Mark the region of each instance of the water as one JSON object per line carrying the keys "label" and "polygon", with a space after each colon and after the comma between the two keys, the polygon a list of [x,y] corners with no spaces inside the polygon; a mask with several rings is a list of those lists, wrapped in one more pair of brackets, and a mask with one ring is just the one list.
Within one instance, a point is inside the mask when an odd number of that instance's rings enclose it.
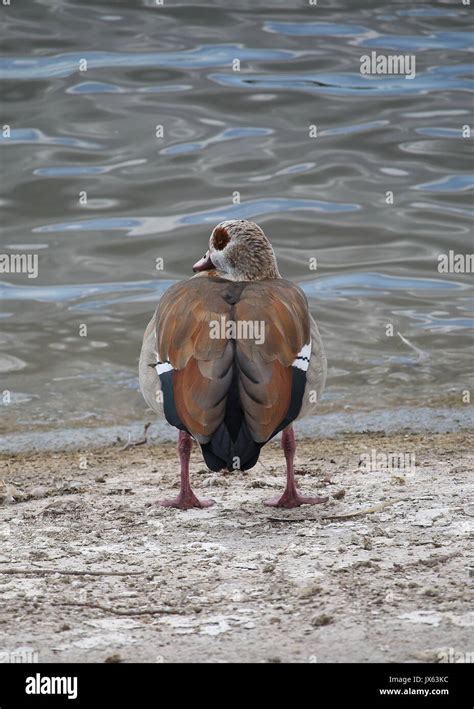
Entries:
{"label": "water", "polygon": [[[136,369],[142,334],[161,293],[174,281],[191,275],[191,266],[203,253],[212,226],[224,219],[246,217],[260,223],[276,248],[281,273],[303,286],[321,328],[330,365],[327,390],[318,421],[306,426],[318,433],[342,429],[423,423],[431,428],[468,425],[473,412],[463,401],[463,391],[472,390],[474,305],[471,273],[438,273],[438,256],[451,250],[463,254],[472,251],[472,139],[463,136],[472,108],[470,10],[458,3],[350,3],[329,2],[318,8],[299,3],[241,0],[230,9],[222,2],[157,5],[151,0],[87,2],[33,0],[3,8],[2,125],[11,125],[11,135],[0,140],[3,178],[1,253],[35,253],[40,260],[37,280],[22,274],[0,274],[0,349],[1,439],[4,447],[27,446],[28,442],[91,441],[91,431],[135,430],[148,415],[138,390]],[[416,77],[360,75],[360,56],[376,52],[416,55]],[[386,192],[393,191],[393,204],[386,204]],[[315,256],[318,270],[309,269]]]}

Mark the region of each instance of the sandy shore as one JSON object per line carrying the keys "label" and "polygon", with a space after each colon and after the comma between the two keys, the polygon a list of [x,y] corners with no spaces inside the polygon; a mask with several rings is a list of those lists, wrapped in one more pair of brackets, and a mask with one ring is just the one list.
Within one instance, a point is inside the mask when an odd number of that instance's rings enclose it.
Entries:
{"label": "sandy shore", "polygon": [[[473,454],[468,433],[389,436],[362,433],[337,439],[299,442],[296,464],[302,491],[329,495],[328,504],[289,511],[263,507],[261,500],[283,488],[284,462],[277,442],[265,448],[259,464],[251,471],[223,476],[206,471],[197,449],[193,453],[191,468],[195,491],[218,502],[212,509],[183,512],[158,506],[157,500],[176,492],[178,464],[172,444],[71,452],[0,456],[0,652],[12,652],[24,646],[37,653],[39,661],[124,661],[167,662],[184,661],[321,662],[366,661],[439,662],[452,657],[470,659],[473,619],[468,600],[469,577],[468,546],[473,517]],[[388,469],[379,456],[375,470],[360,457],[392,453],[416,456],[416,469]]]}

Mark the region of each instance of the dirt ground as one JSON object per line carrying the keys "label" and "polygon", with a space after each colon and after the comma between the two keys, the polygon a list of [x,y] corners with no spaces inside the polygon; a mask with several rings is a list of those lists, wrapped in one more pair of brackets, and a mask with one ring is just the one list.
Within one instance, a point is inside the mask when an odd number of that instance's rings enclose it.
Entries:
{"label": "dirt ground", "polygon": [[[185,512],[158,506],[157,501],[177,491],[178,463],[173,444],[47,454],[39,453],[0,456],[0,653],[26,648],[38,654],[39,661],[136,662],[242,662],[413,662],[468,661],[474,657],[472,598],[469,588],[474,563],[468,559],[472,543],[474,454],[468,433],[422,435],[350,435],[340,439],[300,441],[295,464],[303,492],[330,495],[328,504],[287,510],[264,507],[260,501],[284,487],[284,460],[277,441],[264,448],[260,463],[251,471],[225,475],[207,472],[195,447],[190,465],[196,494],[216,499],[215,507]],[[360,455],[375,452],[416,454],[416,469],[366,469]]]}

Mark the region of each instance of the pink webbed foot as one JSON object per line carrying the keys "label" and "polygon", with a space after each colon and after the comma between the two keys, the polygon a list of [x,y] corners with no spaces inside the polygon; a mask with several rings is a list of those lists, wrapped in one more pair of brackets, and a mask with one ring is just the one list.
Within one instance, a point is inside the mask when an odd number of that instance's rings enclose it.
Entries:
{"label": "pink webbed foot", "polygon": [[181,493],[175,498],[170,498],[162,500],[159,504],[164,507],[171,507],[186,510],[194,508],[206,508],[215,504],[215,501],[211,499],[203,499],[201,500],[191,491],[187,493]]}
{"label": "pink webbed foot", "polygon": [[192,446],[192,437],[185,431],[180,430],[178,438],[178,450],[181,466],[181,483],[179,495],[175,498],[162,500],[159,504],[165,507],[177,508],[182,510],[186,510],[194,508],[206,508],[215,504],[215,500],[207,499],[199,500],[192,490],[189,481],[189,462]]}
{"label": "pink webbed foot", "polygon": [[274,507],[282,507],[287,509],[291,509],[299,506],[305,504],[313,505],[326,503],[329,499],[328,497],[312,496],[304,496],[296,489],[293,491],[286,490],[281,496],[277,495],[269,498],[263,501],[263,505]]}
{"label": "pink webbed foot", "polygon": [[294,468],[294,457],[296,449],[296,444],[294,432],[291,425],[283,429],[282,434],[282,448],[285,456],[287,467],[287,482],[285,490],[281,496],[273,496],[263,501],[263,504],[273,507],[280,507],[290,509],[306,504],[311,505],[324,503],[328,501],[329,497],[309,496],[304,496],[296,487]]}

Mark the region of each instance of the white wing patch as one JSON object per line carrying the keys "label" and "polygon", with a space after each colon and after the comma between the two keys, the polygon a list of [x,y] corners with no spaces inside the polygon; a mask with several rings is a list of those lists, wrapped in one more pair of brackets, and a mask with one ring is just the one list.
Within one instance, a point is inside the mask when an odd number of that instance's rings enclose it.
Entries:
{"label": "white wing patch", "polygon": [[160,375],[165,372],[172,370],[173,368],[169,361],[170,360],[167,360],[163,362],[160,361],[158,353],[156,353],[157,363],[154,367],[158,375]]}
{"label": "white wing patch", "polygon": [[305,344],[291,365],[304,371],[308,370],[311,353],[311,341],[307,344]]}

